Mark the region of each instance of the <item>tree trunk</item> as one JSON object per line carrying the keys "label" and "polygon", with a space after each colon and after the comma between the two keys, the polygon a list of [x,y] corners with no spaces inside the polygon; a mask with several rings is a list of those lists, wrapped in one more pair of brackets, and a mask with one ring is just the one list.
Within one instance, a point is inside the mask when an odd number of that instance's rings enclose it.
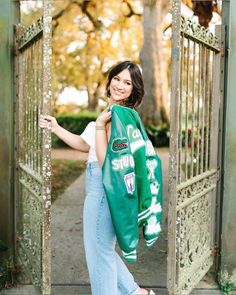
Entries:
{"label": "tree trunk", "polygon": [[163,19],[169,8],[166,4],[165,0],[152,1],[148,0],[144,2],[143,22],[144,38],[143,46],[140,54],[145,88],[145,94],[143,102],[140,108],[140,114],[143,121],[146,126],[151,124],[154,125],[159,125],[165,123],[169,124],[169,110],[167,104],[169,95],[168,90],[167,65],[167,61],[162,49]]}
{"label": "tree trunk", "polygon": [[98,103],[99,99],[102,95],[101,96],[102,90],[102,85],[99,83],[98,83],[96,88],[90,91],[88,91],[88,107],[87,107],[89,111],[96,111],[100,112],[100,108]]}
{"label": "tree trunk", "polygon": [[90,111],[92,111],[92,112],[96,110],[98,104],[98,100],[97,98],[92,91],[88,91],[88,105],[87,109]]}

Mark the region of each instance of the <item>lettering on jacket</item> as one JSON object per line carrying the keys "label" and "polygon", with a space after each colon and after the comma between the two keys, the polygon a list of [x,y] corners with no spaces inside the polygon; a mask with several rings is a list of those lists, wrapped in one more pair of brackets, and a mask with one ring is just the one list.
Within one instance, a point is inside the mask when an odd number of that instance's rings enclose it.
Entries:
{"label": "lettering on jacket", "polygon": [[140,148],[144,146],[145,146],[145,141],[144,141],[140,131],[138,128],[134,128],[134,126],[130,124],[128,125],[127,125],[126,129],[128,136],[128,137],[130,141],[130,148],[132,153],[133,153]]}
{"label": "lettering on jacket", "polygon": [[119,158],[113,159],[112,162],[112,169],[115,171],[126,169],[131,167],[132,169],[134,166],[134,159],[132,155],[124,155]]}

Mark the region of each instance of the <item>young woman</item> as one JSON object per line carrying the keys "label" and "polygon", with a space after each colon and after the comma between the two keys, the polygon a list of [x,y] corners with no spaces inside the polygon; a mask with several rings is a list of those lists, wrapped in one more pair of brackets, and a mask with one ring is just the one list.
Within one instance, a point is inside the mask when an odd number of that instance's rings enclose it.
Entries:
{"label": "young woman", "polygon": [[[102,174],[101,167],[104,161],[110,134],[110,127],[111,113],[108,108],[100,114],[95,122],[90,122],[80,136],[72,133],[59,126],[55,118],[50,116],[41,116],[39,122],[41,128],[50,128],[56,135],[71,147],[88,153],[86,176],[86,197],[84,205],[83,220],[83,233],[86,258],[89,274],[92,292],[93,295],[139,295],[154,294],[154,291],[148,291],[139,287],[123,261],[115,251],[116,237],[107,201],[102,182]],[[144,89],[142,76],[138,66],[130,61],[125,61],[116,65],[110,69],[106,87],[107,95],[109,98],[109,107],[114,104],[117,104],[132,108],[136,107],[141,103],[144,93]]]}

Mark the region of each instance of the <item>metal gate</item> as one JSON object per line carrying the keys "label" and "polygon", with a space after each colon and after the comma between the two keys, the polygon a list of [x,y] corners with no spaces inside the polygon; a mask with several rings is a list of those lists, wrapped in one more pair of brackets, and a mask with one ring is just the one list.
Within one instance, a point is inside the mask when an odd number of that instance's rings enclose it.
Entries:
{"label": "metal gate", "polygon": [[218,181],[218,148],[220,108],[221,97],[220,84],[221,69],[220,38],[215,36],[203,27],[182,18],[180,13],[181,5],[179,0],[173,0],[172,23],[172,64],[171,109],[170,158],[169,190],[170,194],[168,218],[168,290],[171,295],[182,295],[189,294],[196,285],[208,271],[213,264],[214,260],[216,200]]}
{"label": "metal gate", "polygon": [[16,90],[15,111],[15,126],[16,150],[15,154],[16,172],[15,192],[16,216],[16,247],[17,261],[21,266],[27,276],[36,287],[40,294],[48,295],[51,294],[50,222],[51,188],[51,134],[50,130],[41,130],[38,126],[38,118],[41,113],[46,114],[50,114],[51,86],[51,0],[43,0],[43,16],[34,24],[27,28],[20,26],[16,26],[15,83]]}

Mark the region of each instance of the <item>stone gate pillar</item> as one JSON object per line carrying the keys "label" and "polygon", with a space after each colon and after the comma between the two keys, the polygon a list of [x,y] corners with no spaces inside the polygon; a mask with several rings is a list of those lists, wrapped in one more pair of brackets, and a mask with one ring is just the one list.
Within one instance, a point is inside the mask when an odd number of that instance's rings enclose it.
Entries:
{"label": "stone gate pillar", "polygon": [[14,30],[13,25],[19,22],[20,12],[18,0],[1,0],[0,3],[0,240],[4,241],[10,248],[13,244],[14,230],[14,168],[13,162],[14,150],[13,113],[14,98],[13,71],[13,36]]}
{"label": "stone gate pillar", "polygon": [[235,84],[236,71],[236,0],[228,0],[223,2],[223,22],[226,26],[226,56],[225,85],[226,86],[225,93],[225,120],[223,148],[224,148],[223,158],[224,162],[223,202],[222,215],[222,234],[221,257],[221,269],[226,270],[231,273],[233,269],[236,269],[236,82]]}

